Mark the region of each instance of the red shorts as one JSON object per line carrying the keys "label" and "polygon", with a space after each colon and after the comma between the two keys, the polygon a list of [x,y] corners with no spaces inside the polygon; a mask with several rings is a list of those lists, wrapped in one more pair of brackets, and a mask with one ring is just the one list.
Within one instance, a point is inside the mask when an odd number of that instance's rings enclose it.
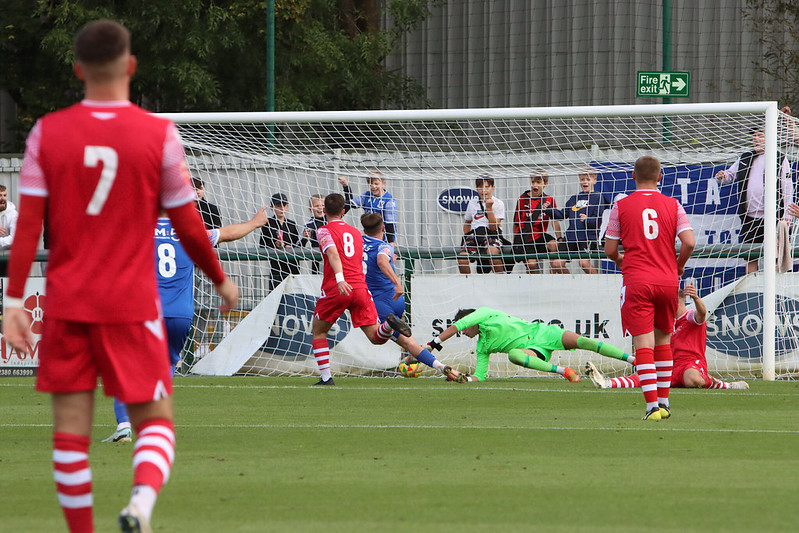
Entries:
{"label": "red shorts", "polygon": [[358,288],[351,291],[349,295],[334,294],[323,297],[317,300],[314,312],[315,317],[331,324],[335,323],[345,310],[349,310],[353,327],[360,327],[378,323],[378,316],[374,303],[368,290],[364,288]]}
{"label": "red shorts", "polygon": [[656,328],[666,333],[673,333],[678,297],[678,286],[642,285],[621,286],[621,321],[624,334],[633,336],[645,334],[651,332]]}
{"label": "red shorts", "polygon": [[[144,403],[171,395],[171,375],[165,329],[162,319],[147,323],[93,324],[44,318],[39,356],[40,363],[37,375],[36,389],[43,392],[56,393],[67,393],[91,391],[96,388],[98,375],[102,378],[104,391],[107,396],[113,396],[125,403]],[[152,330],[145,324],[151,324]]]}
{"label": "red shorts", "polygon": [[673,366],[672,370],[671,387],[677,388],[681,388],[685,386],[683,378],[684,374],[687,369],[695,369],[701,374],[706,384],[710,381],[708,376],[706,363],[703,363],[700,359],[689,360]]}

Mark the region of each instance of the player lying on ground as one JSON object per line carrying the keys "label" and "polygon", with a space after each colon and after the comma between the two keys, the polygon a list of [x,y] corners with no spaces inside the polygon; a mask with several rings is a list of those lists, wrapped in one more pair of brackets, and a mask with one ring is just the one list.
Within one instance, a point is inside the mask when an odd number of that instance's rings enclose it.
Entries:
{"label": "player lying on ground", "polygon": [[[394,251],[393,246],[383,240],[384,226],[382,215],[378,213],[368,213],[361,216],[361,223],[365,233],[363,237],[365,274],[366,282],[380,321],[385,321],[388,316],[392,314],[401,319],[404,315],[405,307],[404,289],[396,273],[393,261]],[[450,380],[465,381],[466,377],[450,367],[441,363],[428,349],[422,347],[413,337],[402,334],[398,331],[394,331],[392,339],[419,361],[437,370]]]}
{"label": "player lying on ground", "polygon": [[[194,264],[180,244],[179,240],[166,213],[162,211],[155,230],[155,267],[162,312],[166,328],[172,377],[190,331],[194,312]],[[239,240],[267,223],[266,207],[262,207],[251,220],[206,231],[211,244],[215,246],[219,243]],[[132,438],[130,419],[125,404],[114,398],[114,409],[117,425],[115,432],[101,442],[131,442]]]}
{"label": "player lying on ground", "polygon": [[[732,389],[749,389],[748,383],[744,381],[726,382],[708,375],[705,353],[706,345],[706,308],[693,285],[689,284],[679,292],[679,297],[675,330],[671,338],[671,348],[673,355],[673,369],[671,379],[671,388],[685,388]],[[607,378],[600,373],[590,360],[586,365],[586,373],[597,388],[634,388],[640,386],[640,380],[637,374],[615,378]],[[688,311],[685,302],[686,295],[692,298],[695,308]]]}
{"label": "player lying on ground", "polygon": [[573,369],[548,363],[553,351],[581,349],[593,351],[602,355],[634,364],[634,358],[614,346],[584,337],[555,325],[547,325],[540,322],[531,323],[491,308],[483,307],[476,309],[460,309],[454,317],[455,322],[427,345],[432,349],[440,350],[443,342],[460,332],[471,338],[479,336],[476,349],[477,362],[474,375],[468,377],[467,381],[485,381],[487,374],[490,353],[507,353],[510,361],[517,365],[542,372],[557,373],[572,382],[579,382],[580,377]]}

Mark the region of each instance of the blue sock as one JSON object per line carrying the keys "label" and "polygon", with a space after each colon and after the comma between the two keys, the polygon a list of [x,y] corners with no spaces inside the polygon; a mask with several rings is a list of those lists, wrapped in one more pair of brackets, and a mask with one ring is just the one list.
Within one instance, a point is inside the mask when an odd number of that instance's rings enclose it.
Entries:
{"label": "blue sock", "polygon": [[117,422],[118,423],[129,422],[130,420],[125,404],[124,404],[115,398],[114,401],[114,410]]}
{"label": "blue sock", "polygon": [[434,368],[434,362],[436,361],[436,357],[427,349],[423,349],[419,355],[415,356],[417,360],[430,367]]}

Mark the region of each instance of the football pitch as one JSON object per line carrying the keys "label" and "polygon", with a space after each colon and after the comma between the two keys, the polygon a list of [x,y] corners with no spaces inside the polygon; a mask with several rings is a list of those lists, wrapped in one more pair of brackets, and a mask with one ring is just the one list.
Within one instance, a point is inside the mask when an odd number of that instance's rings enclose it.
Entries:
{"label": "football pitch", "polygon": [[[463,386],[437,379],[336,378],[337,387],[312,387],[315,378],[182,378],[175,380],[177,453],[171,479],[162,492],[152,521],[155,532],[257,532],[528,531],[747,531],[797,531],[799,525],[799,382],[753,382],[749,391],[672,390],[672,419],[658,422],[643,422],[643,397],[639,390],[595,390],[588,379],[574,385],[561,379],[501,379]],[[0,531],[48,532],[65,530],[52,481],[49,397],[35,392],[30,378],[0,380]],[[127,503],[131,479],[131,444],[100,444],[115,428],[111,400],[98,394],[91,455],[97,532],[114,531],[117,513]]]}

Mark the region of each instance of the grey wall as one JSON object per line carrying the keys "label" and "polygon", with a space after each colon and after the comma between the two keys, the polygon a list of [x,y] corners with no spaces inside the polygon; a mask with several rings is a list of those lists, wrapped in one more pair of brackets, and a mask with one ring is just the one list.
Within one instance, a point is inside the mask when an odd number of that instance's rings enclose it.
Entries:
{"label": "grey wall", "polygon": [[[661,103],[659,98],[636,98],[635,75],[637,70],[662,70],[662,2],[626,0],[446,0],[417,30],[404,38],[399,50],[387,59],[386,68],[399,70],[421,82],[434,108],[509,107]],[[740,101],[765,98],[766,94],[754,95],[750,87],[766,83],[771,99],[782,90],[780,84],[765,79],[755,68],[763,53],[757,37],[749,28],[741,13],[746,0],[676,1],[672,2],[672,70],[688,70],[691,76],[690,97],[674,100],[684,102]]]}

